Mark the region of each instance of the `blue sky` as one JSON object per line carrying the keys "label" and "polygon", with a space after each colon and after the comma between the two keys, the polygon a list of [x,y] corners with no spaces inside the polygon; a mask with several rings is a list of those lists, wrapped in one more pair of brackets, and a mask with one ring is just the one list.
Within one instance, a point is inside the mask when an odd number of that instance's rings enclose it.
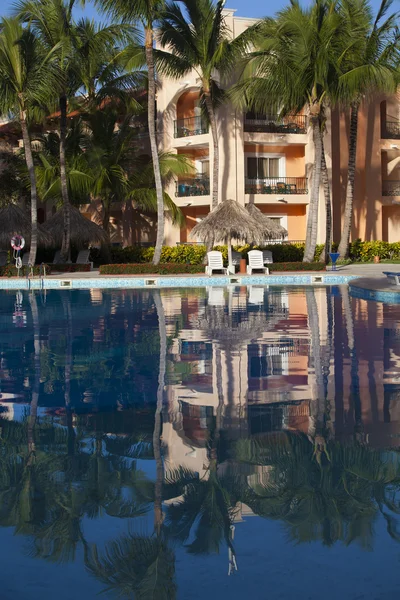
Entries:
{"label": "blue sky", "polygon": [[[227,0],[226,7],[237,9],[237,16],[260,17],[273,14],[287,3],[287,0]],[[15,0],[2,0],[1,5],[2,9],[2,13],[7,12],[13,4]],[[95,16],[97,11],[89,4],[85,11],[88,16]],[[381,1],[379,0],[371,0],[372,6],[376,9]],[[392,9],[400,8],[400,0],[395,0],[394,5]]]}

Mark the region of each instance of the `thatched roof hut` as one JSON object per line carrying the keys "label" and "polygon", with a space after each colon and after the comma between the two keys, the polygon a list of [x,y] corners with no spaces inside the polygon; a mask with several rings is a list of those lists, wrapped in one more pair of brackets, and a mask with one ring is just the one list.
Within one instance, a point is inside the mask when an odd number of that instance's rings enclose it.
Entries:
{"label": "thatched roof hut", "polygon": [[[20,235],[24,237],[27,246],[30,246],[31,236],[31,220],[29,212],[14,204],[11,203],[0,209],[0,248],[9,249],[11,240],[14,235]],[[51,234],[42,227],[44,226],[38,225],[38,244],[42,246],[50,246],[54,243]]]}
{"label": "thatched roof hut", "polygon": [[230,270],[233,269],[232,260],[232,249],[231,244],[232,238],[249,242],[259,243],[265,236],[263,228],[249,213],[244,207],[234,200],[226,200],[221,203],[213,210],[199,223],[194,227],[191,233],[191,237],[197,236],[208,244],[217,241],[222,241],[228,244],[228,260]]}
{"label": "thatched roof hut", "polygon": [[[98,225],[83,216],[77,208],[70,206],[71,237],[71,241],[74,246],[81,248],[92,243],[102,243],[108,241],[108,237],[105,231]],[[56,245],[61,246],[64,232],[64,218],[63,209],[59,209],[43,226],[51,235],[54,240]]]}
{"label": "thatched roof hut", "polygon": [[246,209],[251,216],[264,228],[264,239],[282,239],[287,236],[288,233],[286,229],[267,216],[260,210],[256,207],[254,203],[250,202],[250,203],[246,205]]}

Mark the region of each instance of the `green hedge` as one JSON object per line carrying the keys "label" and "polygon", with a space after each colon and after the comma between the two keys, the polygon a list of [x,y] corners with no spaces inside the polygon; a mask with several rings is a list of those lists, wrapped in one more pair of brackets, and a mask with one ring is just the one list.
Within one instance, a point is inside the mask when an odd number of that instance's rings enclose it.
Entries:
{"label": "green hedge", "polygon": [[100,274],[118,275],[129,274],[149,274],[153,275],[158,274],[166,275],[171,274],[193,274],[204,273],[204,268],[200,265],[181,264],[171,263],[160,263],[157,267],[150,263],[141,263],[137,264],[132,263],[128,264],[100,265]]}
{"label": "green hedge", "polygon": [[[18,276],[18,270],[12,265],[7,265],[0,268],[0,277],[14,277]],[[23,266],[19,271],[20,277],[26,277],[26,275],[31,273],[30,267]],[[41,273],[41,268],[38,264],[33,269],[34,276],[39,276]],[[46,275],[51,274],[52,267],[48,265],[45,265]]]}
{"label": "green hedge", "polygon": [[[382,259],[400,259],[400,242],[390,243],[381,241],[367,242],[357,240],[350,244],[350,260],[357,262],[373,262],[374,256],[378,256]],[[203,265],[206,247],[202,245],[190,246],[181,246],[163,247],[161,255],[161,263]],[[116,264],[139,263],[151,263],[154,253],[154,247],[144,248],[137,246],[122,248],[110,247],[111,262]],[[304,244],[272,244],[259,248],[272,251],[274,263],[302,262],[304,253]],[[243,258],[247,258],[247,253],[252,248],[249,244],[233,247],[236,251],[240,252]],[[320,243],[316,248],[314,260],[319,263],[324,246]],[[227,246],[221,245],[213,248],[222,252],[225,263],[227,265]],[[91,257],[97,265],[102,263],[101,258],[97,251],[93,248]],[[337,250],[337,244],[333,244],[333,249]]]}
{"label": "green hedge", "polygon": [[270,272],[285,271],[323,271],[326,269],[326,265],[324,263],[316,262],[312,263],[294,262],[284,262],[282,263],[275,263],[267,265],[269,268]]}
{"label": "green hedge", "polygon": [[[161,274],[165,275],[172,274],[204,274],[204,269],[203,265],[194,265],[174,263],[160,263],[157,267],[150,263],[131,263],[127,264],[118,264],[104,265],[100,266],[100,273],[110,275],[139,274],[152,274],[150,275]],[[269,266],[271,272],[284,271],[321,271],[325,270],[325,264],[321,263],[282,262],[284,263],[275,263]]]}

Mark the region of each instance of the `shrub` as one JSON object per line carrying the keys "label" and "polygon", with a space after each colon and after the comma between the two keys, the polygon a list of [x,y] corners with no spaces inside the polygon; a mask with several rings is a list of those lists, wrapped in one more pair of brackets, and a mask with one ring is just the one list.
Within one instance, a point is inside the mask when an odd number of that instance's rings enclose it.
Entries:
{"label": "shrub", "polygon": [[282,263],[274,263],[268,265],[270,272],[279,271],[324,271],[326,268],[326,264],[319,262],[310,263],[296,262],[284,262]]}
{"label": "shrub", "polygon": [[157,267],[150,263],[141,263],[137,264],[131,263],[129,264],[120,264],[104,265],[100,266],[100,273],[103,274],[117,275],[130,274],[149,274],[153,275],[158,274],[162,275],[173,274],[196,274],[205,272],[199,265],[168,263],[160,263]]}
{"label": "shrub", "polygon": [[[18,276],[18,271],[14,265],[9,264],[0,268],[0,277],[14,277]],[[31,273],[30,267],[23,266],[19,271],[20,277],[25,277]],[[39,276],[41,273],[41,268],[40,264],[33,267],[33,272],[34,276]],[[50,275],[52,267],[48,265],[44,265],[46,270],[46,275]]]}

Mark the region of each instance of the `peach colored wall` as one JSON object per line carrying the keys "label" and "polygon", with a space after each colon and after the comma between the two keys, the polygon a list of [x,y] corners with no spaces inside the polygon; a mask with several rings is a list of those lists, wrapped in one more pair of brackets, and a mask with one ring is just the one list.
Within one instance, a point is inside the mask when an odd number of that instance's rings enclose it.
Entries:
{"label": "peach colored wall", "polygon": [[180,237],[180,241],[183,242],[192,241],[190,237],[190,233],[194,226],[197,224],[196,217],[202,216],[206,216],[209,211],[209,207],[184,207],[181,209],[186,219],[186,223],[181,229]]}
{"label": "peach colored wall", "polygon": [[382,206],[382,237],[383,241],[394,242],[400,241],[400,206]]}
{"label": "peach colored wall", "polygon": [[198,92],[193,91],[189,91],[182,94],[178,100],[177,105],[177,119],[189,118],[194,116],[195,101],[197,100],[199,96]]}
{"label": "peach colored wall", "polygon": [[286,162],[286,177],[305,177],[305,150],[304,146],[267,146],[250,144],[245,144],[244,149],[244,153],[246,153],[284,154]]}
{"label": "peach colored wall", "polygon": [[271,215],[287,215],[288,221],[288,238],[291,240],[304,240],[306,233],[306,206],[301,204],[295,205],[259,204],[258,207],[262,212]]}

